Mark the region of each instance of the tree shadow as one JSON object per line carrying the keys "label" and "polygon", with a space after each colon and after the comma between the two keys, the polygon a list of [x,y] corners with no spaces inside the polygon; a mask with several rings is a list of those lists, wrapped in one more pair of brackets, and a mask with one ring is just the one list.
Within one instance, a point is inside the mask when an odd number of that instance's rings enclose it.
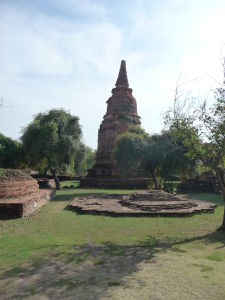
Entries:
{"label": "tree shadow", "polygon": [[[178,247],[184,245],[200,240],[203,244],[222,243],[221,248],[225,248],[225,237],[224,233],[214,232],[209,234],[183,239],[170,239],[162,241],[150,236],[147,240],[137,242],[131,245],[121,245],[116,243],[108,242],[100,245],[92,244],[84,244],[80,246],[72,246],[56,245],[50,248],[50,251],[44,256],[34,258],[29,264],[15,267],[1,273],[0,278],[0,299],[10,299],[27,297],[35,295],[40,298],[46,296],[50,299],[62,299],[66,298],[87,299],[98,299],[102,297],[113,287],[131,288],[128,277],[138,271],[141,263],[153,264],[157,255],[169,251],[167,250],[186,251]],[[138,283],[141,287],[147,284],[140,279]]]}
{"label": "tree shadow", "polygon": [[[114,193],[116,192],[112,190],[108,190],[102,189],[103,190],[89,189],[81,189],[78,188],[74,189],[68,189],[63,193],[57,194],[56,197],[51,200],[52,201],[67,201],[73,199],[74,197],[78,197],[97,196],[103,196],[108,195],[128,194],[128,192],[127,190],[121,191],[118,192],[120,193]],[[135,191],[130,191],[130,193],[133,192]]]}

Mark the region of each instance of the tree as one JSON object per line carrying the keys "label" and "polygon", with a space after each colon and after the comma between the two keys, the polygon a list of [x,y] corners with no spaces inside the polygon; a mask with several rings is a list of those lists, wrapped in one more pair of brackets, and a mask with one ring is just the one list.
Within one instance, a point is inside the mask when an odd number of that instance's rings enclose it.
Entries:
{"label": "tree", "polygon": [[84,175],[86,174],[88,169],[91,169],[94,164],[95,161],[96,151],[89,147],[84,144],[81,144],[80,150],[78,154],[75,158],[74,162],[74,166],[75,174],[78,175]]}
{"label": "tree", "polygon": [[114,157],[123,175],[131,175],[138,169],[142,170],[145,173],[152,177],[155,189],[159,189],[157,178],[162,178],[165,182],[170,178],[172,173],[177,173],[182,177],[184,177],[184,173],[188,174],[191,164],[193,165],[193,160],[185,156],[187,151],[178,139],[169,131],[164,131],[159,134],[149,135],[142,129],[138,126],[134,126],[129,129],[127,133],[120,135],[116,141],[114,152]]}
{"label": "tree", "polygon": [[39,113],[29,125],[23,130],[22,141],[24,148],[28,155],[31,166],[40,169],[45,169],[50,171],[54,179],[56,185],[56,189],[60,189],[60,183],[58,179],[57,174],[59,171],[64,169],[74,162],[74,158],[79,151],[81,143],[81,128],[79,124],[79,118],[70,114],[62,109],[53,109],[46,113]]}
{"label": "tree", "polygon": [[160,175],[163,175],[167,172],[162,172],[163,169],[165,164],[165,160],[166,154],[168,151],[169,146],[169,142],[167,134],[163,133],[165,134],[156,134],[151,136],[147,141],[146,146],[144,151],[143,164],[145,168],[149,173],[152,177],[154,184],[155,189],[159,188],[157,180],[157,177],[160,177]]}
{"label": "tree", "polygon": [[22,147],[22,144],[19,142],[3,135],[4,134],[0,134],[0,167],[3,168],[20,168],[25,166],[26,162],[25,153]]}
{"label": "tree", "polygon": [[188,149],[184,145],[182,139],[177,137],[171,130],[167,131],[163,131],[161,135],[162,142],[165,144],[164,149],[164,155],[161,173],[162,178],[166,181],[171,178],[171,175],[179,176],[180,180],[183,182],[189,177],[196,171],[197,160],[192,158],[188,156]]}
{"label": "tree", "polygon": [[116,139],[115,146],[113,153],[113,156],[116,161],[122,175],[125,176],[129,176],[133,174],[137,169],[141,167],[142,161],[143,163],[144,152],[149,135],[139,126],[132,126],[127,132],[121,135]]}
{"label": "tree", "polygon": [[[175,136],[182,139],[184,147],[188,150],[189,157],[198,159],[202,162],[204,166],[215,173],[219,180],[225,204],[225,82],[221,87],[216,89],[214,93],[214,103],[210,106],[207,105],[206,101],[199,105],[195,105],[194,109],[190,109],[190,106],[186,99],[179,99],[176,93],[173,110],[168,112],[165,117],[165,123],[173,132]],[[224,211],[224,216],[222,224],[219,230],[225,231],[225,209]]]}

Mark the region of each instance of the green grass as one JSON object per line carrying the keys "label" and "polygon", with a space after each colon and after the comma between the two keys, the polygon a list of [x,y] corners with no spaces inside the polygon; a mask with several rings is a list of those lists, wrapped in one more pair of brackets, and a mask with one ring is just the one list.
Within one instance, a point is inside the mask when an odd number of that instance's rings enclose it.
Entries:
{"label": "green grass", "polygon": [[61,187],[64,188],[78,188],[80,185],[80,181],[78,180],[74,181],[62,181],[61,183]]}
{"label": "green grass", "polygon": [[199,193],[197,194],[189,194],[190,197],[199,199],[200,200],[204,200],[204,201],[216,203],[217,205],[222,206],[224,205],[224,202],[222,196],[218,194],[206,193]]}
{"label": "green grass", "polygon": [[[22,298],[36,294],[42,297],[40,285],[46,294],[49,289],[55,288],[52,298],[57,298],[56,292],[64,293],[64,297],[75,294],[84,299],[88,298],[88,287],[92,286],[93,298],[98,299],[102,294],[113,299],[133,299],[137,298],[150,299],[223,299],[225,295],[225,287],[223,283],[225,279],[225,235],[215,231],[222,221],[223,209],[223,201],[221,196],[212,194],[194,194],[190,196],[203,200],[217,203],[218,207],[213,214],[203,214],[185,218],[153,218],[115,217],[84,215],[79,215],[66,208],[73,197],[92,194],[129,193],[134,191],[87,189],[72,188],[57,192],[57,197],[31,216],[23,219],[0,221],[0,290],[9,292],[7,286],[14,287],[8,296],[13,298],[18,292]],[[29,279],[30,286],[25,286],[22,292],[15,279],[19,277]],[[77,182],[63,182],[64,186],[75,185]],[[162,291],[162,285],[167,295]]]}
{"label": "green grass", "polygon": [[4,169],[2,168],[0,168],[0,177],[3,176],[4,172]]}

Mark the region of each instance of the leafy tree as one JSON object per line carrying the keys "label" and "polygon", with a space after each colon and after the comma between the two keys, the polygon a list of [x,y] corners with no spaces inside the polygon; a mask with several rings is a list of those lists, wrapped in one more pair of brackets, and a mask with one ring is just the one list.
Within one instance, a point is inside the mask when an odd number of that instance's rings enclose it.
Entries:
{"label": "leafy tree", "polygon": [[5,168],[20,168],[25,166],[25,153],[22,147],[22,144],[19,142],[3,135],[4,134],[0,134],[0,167]]}
{"label": "leafy tree", "polygon": [[155,187],[157,190],[159,187],[157,181],[157,177],[162,178],[164,182],[164,188],[166,182],[171,179],[171,175],[178,175],[183,181],[189,174],[191,169],[194,167],[195,163],[192,159],[186,157],[187,150],[185,148],[178,139],[174,137],[170,131],[162,131],[161,134],[155,134],[151,136],[148,140],[144,153],[144,159],[143,163],[145,168],[149,173],[152,176]]}
{"label": "leafy tree", "polygon": [[183,168],[187,173],[192,160],[185,157],[186,151],[184,146],[179,143],[169,131],[165,131],[160,134],[156,134],[149,136],[144,130],[136,126],[130,128],[128,132],[118,137],[114,151],[114,157],[123,175],[130,175],[138,169],[142,169],[146,173],[152,177],[155,189],[159,188],[157,178],[160,177],[166,181],[170,176],[172,172],[177,173],[181,175]]}
{"label": "leafy tree", "polygon": [[165,178],[169,177],[167,175],[169,172],[168,167],[169,166],[165,164],[167,154],[171,146],[170,141],[170,136],[165,132],[163,132],[165,133],[152,135],[148,140],[147,144],[146,145],[144,156],[144,164],[145,168],[149,173],[152,176],[155,188],[155,190],[159,188],[157,180],[157,177],[161,177]]}
{"label": "leafy tree", "polygon": [[[225,82],[221,87],[216,89],[214,95],[214,103],[208,107],[206,101],[199,105],[198,105],[191,110],[189,105],[187,109],[188,104],[185,98],[183,101],[175,96],[174,106],[173,110],[168,112],[165,118],[165,122],[176,136],[176,137],[181,138],[186,149],[188,149],[188,153],[189,157],[198,159],[209,170],[214,172],[219,179],[223,197],[225,203]],[[223,223],[219,229],[225,231],[225,211],[224,214]]]}
{"label": "leafy tree", "polygon": [[60,189],[60,183],[58,179],[57,174],[59,171],[64,169],[74,162],[74,158],[79,151],[81,143],[81,129],[79,123],[79,118],[70,114],[62,109],[53,109],[46,113],[39,113],[29,125],[24,130],[22,137],[23,146],[28,155],[30,161],[30,165],[35,168],[49,170],[54,178],[57,189]]}
{"label": "leafy tree", "polygon": [[95,151],[91,148],[83,144],[81,144],[80,150],[78,154],[75,158],[74,165],[75,174],[78,175],[84,175],[86,174],[88,169],[91,169],[94,164],[95,161],[96,151]]}
{"label": "leafy tree", "polygon": [[164,131],[161,136],[161,139],[164,140],[165,145],[164,148],[164,155],[163,164],[161,172],[161,176],[163,177],[165,181],[170,178],[172,174],[179,176],[180,180],[183,182],[191,175],[196,172],[196,167],[198,162],[197,159],[193,159],[193,158],[188,156],[188,149],[184,145],[182,139],[177,137],[171,130],[169,131]]}
{"label": "leafy tree", "polygon": [[144,153],[149,136],[141,127],[137,126],[132,126],[127,132],[119,136],[116,141],[114,150],[113,155],[121,172],[122,176],[128,176],[135,172],[139,168],[140,168],[143,161]]}

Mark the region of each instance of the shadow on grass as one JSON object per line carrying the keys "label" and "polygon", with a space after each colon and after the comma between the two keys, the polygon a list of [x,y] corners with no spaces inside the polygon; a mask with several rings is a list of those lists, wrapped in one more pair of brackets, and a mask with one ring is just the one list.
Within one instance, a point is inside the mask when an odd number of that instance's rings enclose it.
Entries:
{"label": "shadow on grass", "polygon": [[[15,267],[4,272],[0,275],[0,299],[7,299],[21,298],[35,295],[41,298],[43,295],[49,299],[63,299],[67,297],[76,297],[76,299],[98,299],[104,296],[112,287],[119,286],[126,288],[131,288],[130,284],[127,277],[138,271],[140,267],[140,263],[145,263],[154,264],[156,255],[170,250],[176,252],[184,253],[186,251],[178,247],[196,241],[200,241],[204,244],[221,243],[220,249],[225,247],[225,237],[224,233],[213,232],[209,234],[191,238],[181,239],[167,239],[163,242],[151,236],[146,240],[130,245],[122,245],[114,243],[105,243],[100,245],[90,244],[86,244],[79,246],[70,246],[56,245],[50,248],[49,253],[43,258],[36,257],[26,266]],[[144,286],[146,282],[139,280],[139,285]],[[7,290],[7,297],[4,298],[4,294]],[[1,281],[3,281],[3,285],[1,288]]]}
{"label": "shadow on grass", "polygon": [[74,189],[60,190],[57,194],[55,198],[50,201],[67,201],[72,199],[75,197],[86,197],[91,195],[95,196],[99,195],[104,196],[104,195],[123,194],[133,193],[135,191],[133,190],[117,190],[97,189],[87,189],[78,188]]}
{"label": "shadow on grass", "polygon": [[91,192],[93,191],[87,192],[82,192],[84,193],[77,191],[79,190],[77,190],[73,192],[68,194],[62,194],[56,195],[56,197],[50,201],[66,201],[71,200],[75,197],[86,197],[91,195],[95,196],[100,195],[107,195],[107,193],[103,191],[101,192]]}

